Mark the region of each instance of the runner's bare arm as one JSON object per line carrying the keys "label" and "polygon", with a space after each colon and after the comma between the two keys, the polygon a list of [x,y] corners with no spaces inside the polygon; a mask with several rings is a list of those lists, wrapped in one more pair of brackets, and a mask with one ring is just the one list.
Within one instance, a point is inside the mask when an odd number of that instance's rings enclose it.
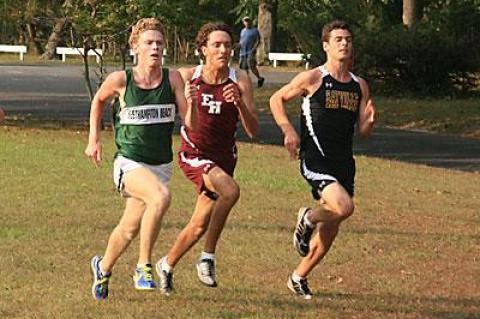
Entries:
{"label": "runner's bare arm", "polygon": [[196,127],[197,123],[196,94],[192,94],[190,84],[188,81],[185,83],[179,71],[175,70],[170,70],[170,82],[174,91],[176,102],[182,122],[189,129],[194,131]]}
{"label": "runner's bare arm", "polygon": [[300,139],[294,127],[289,120],[286,112],[284,103],[298,97],[308,95],[315,78],[314,69],[309,71],[306,71],[299,74],[288,83],[273,94],[270,99],[270,108],[275,121],[282,131],[284,135],[284,145],[287,149],[292,159],[296,159],[298,156],[298,151]]}
{"label": "runner's bare arm", "polygon": [[360,105],[358,123],[358,131],[362,137],[369,137],[373,131],[373,127],[375,123],[375,119],[376,111],[374,103],[370,96],[369,91],[368,85],[364,79],[360,78],[360,85],[362,92],[362,99]]}
{"label": "runner's bare arm", "polygon": [[119,96],[126,85],[126,75],[124,71],[118,71],[110,74],[105,80],[95,95],[93,101],[92,99],[90,114],[90,126],[88,144],[85,150],[85,154],[89,157],[96,166],[98,166],[102,159],[102,149],[100,139],[100,124],[102,117],[105,103],[111,98],[114,97]]}
{"label": "runner's bare arm", "polygon": [[253,138],[259,134],[259,125],[257,112],[254,101],[253,94],[253,90],[250,79],[245,71],[239,69],[238,74],[238,87],[233,84],[225,87],[224,96],[226,97],[227,101],[231,99],[234,102],[238,109],[240,114],[240,118],[245,131],[250,138]]}

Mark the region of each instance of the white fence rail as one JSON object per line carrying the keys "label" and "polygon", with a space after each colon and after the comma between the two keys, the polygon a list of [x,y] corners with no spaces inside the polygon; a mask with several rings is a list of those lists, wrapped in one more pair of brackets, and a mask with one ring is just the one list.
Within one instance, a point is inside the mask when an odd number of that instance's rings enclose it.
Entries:
{"label": "white fence rail", "polygon": [[[62,60],[64,63],[66,59],[66,55],[83,55],[84,53],[84,49],[82,48],[62,47],[57,47],[56,50],[56,54],[62,55]],[[100,56],[103,54],[102,49],[90,49],[92,50],[88,50],[88,56],[95,56],[97,64],[98,63],[100,62]],[[97,53],[93,52],[95,50]]]}
{"label": "white fence rail", "polygon": [[270,52],[268,55],[269,60],[273,61],[273,66],[277,68],[277,61],[304,61],[305,63],[305,69],[308,70],[309,68],[309,60],[311,56],[311,54],[296,53],[274,53]]}
{"label": "white fence rail", "polygon": [[15,53],[19,53],[20,60],[24,61],[24,55],[27,51],[27,47],[23,45],[0,45],[0,52]]}

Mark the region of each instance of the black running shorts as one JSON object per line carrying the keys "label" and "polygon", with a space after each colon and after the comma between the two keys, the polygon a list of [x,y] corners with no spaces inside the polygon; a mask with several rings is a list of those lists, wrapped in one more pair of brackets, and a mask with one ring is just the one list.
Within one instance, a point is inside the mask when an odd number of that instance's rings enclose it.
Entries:
{"label": "black running shorts", "polygon": [[326,186],[334,182],[339,182],[352,198],[354,194],[355,163],[354,159],[342,161],[334,161],[323,158],[312,161],[306,161],[305,159],[301,159],[300,164],[300,170],[303,177],[305,178],[312,188],[312,196],[318,201],[321,197],[321,193]]}

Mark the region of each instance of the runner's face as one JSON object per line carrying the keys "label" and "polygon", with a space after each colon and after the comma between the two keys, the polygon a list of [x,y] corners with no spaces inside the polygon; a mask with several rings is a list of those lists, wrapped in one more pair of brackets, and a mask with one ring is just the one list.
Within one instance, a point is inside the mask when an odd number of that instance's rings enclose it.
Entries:
{"label": "runner's face", "polygon": [[206,46],[202,47],[203,53],[207,64],[214,67],[221,68],[228,67],[228,65],[232,50],[232,41],[228,33],[224,31],[214,31],[209,34],[208,40]]}
{"label": "runner's face", "polygon": [[335,29],[330,32],[330,37],[328,41],[323,43],[324,49],[328,56],[334,60],[343,61],[349,60],[351,58],[353,50],[353,39],[351,34],[348,30],[342,29]]}
{"label": "runner's face", "polygon": [[136,49],[138,56],[138,60],[149,66],[157,66],[162,64],[162,58],[164,47],[164,41],[163,36],[161,32],[156,30],[148,30],[141,33],[139,37]]}

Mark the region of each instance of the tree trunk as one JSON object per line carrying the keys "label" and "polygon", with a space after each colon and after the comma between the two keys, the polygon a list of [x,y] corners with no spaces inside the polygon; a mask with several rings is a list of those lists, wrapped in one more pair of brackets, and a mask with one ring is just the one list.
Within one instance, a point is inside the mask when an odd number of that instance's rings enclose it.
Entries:
{"label": "tree trunk", "polygon": [[123,70],[127,69],[126,68],[126,57],[129,56],[129,48],[128,43],[126,43],[122,45],[121,43],[119,46],[120,50],[121,68]]}
{"label": "tree trunk", "polygon": [[276,27],[276,18],[277,0],[261,0],[259,1],[258,22],[258,29],[261,36],[261,40],[259,45],[257,49],[257,60],[259,65],[262,65],[268,58],[268,53],[271,51],[272,47],[275,47],[274,43]]}
{"label": "tree trunk", "polygon": [[91,85],[90,78],[90,71],[89,66],[88,53],[92,48],[92,44],[90,43],[94,42],[89,38],[88,37],[84,39],[83,48],[83,53],[82,57],[84,66],[84,79],[86,87],[87,90],[89,95],[90,101],[92,101],[94,96],[94,93]]}
{"label": "tree trunk", "polygon": [[33,51],[31,52],[36,55],[41,55],[43,54],[43,50],[41,45],[36,37],[36,28],[34,23],[27,23],[26,25],[28,40],[29,49]]}
{"label": "tree trunk", "polygon": [[402,17],[403,23],[408,30],[414,30],[415,28],[416,23],[423,17],[423,0],[403,0],[403,13]]}
{"label": "tree trunk", "polygon": [[50,35],[48,39],[47,48],[47,50],[42,57],[46,59],[51,60],[55,58],[55,52],[56,48],[62,37],[61,36],[62,32],[67,21],[67,18],[57,18],[51,34]]}

